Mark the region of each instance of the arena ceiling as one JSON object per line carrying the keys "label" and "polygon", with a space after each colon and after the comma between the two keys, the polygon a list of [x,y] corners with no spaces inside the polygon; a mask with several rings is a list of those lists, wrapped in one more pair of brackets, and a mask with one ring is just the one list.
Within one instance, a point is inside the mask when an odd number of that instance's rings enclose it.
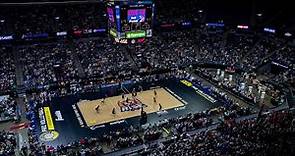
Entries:
{"label": "arena ceiling", "polygon": [[[176,7],[170,4],[181,4],[188,3],[194,7],[204,10],[204,14],[206,14],[207,21],[215,21],[222,20],[227,23],[240,24],[244,24],[251,23],[251,18],[252,20],[254,16],[256,20],[256,24],[267,25],[279,27],[294,30],[295,20],[294,16],[295,12],[291,4],[292,2],[289,0],[271,0],[273,1],[265,0],[246,0],[242,1],[232,0],[218,0],[220,1],[212,0],[154,0],[156,4],[160,4],[165,7],[166,6],[168,7],[163,9],[169,9],[169,7]],[[101,2],[106,0],[0,0],[0,5],[7,4],[12,4],[33,3],[31,4],[38,3],[74,3]]]}

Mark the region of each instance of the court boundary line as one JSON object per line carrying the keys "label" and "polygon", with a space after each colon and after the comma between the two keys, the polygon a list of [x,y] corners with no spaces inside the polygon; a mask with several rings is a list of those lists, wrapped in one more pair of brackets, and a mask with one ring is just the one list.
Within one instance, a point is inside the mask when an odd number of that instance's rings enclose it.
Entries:
{"label": "court boundary line", "polygon": [[80,101],[74,104],[76,108],[78,114],[75,113],[77,112],[74,111],[73,104],[72,106],[73,110],[78,121],[78,116],[77,115],[79,115],[83,123],[83,127],[79,124],[81,123],[78,124],[83,128],[84,127],[90,127],[92,126],[88,126],[81,111],[79,106],[78,103],[82,101]]}
{"label": "court boundary line", "polygon": [[[121,89],[124,93],[125,94],[131,94],[131,92],[123,85],[121,85]],[[125,91],[126,89],[127,93]]]}
{"label": "court boundary line", "polygon": [[172,91],[168,88],[167,87],[163,87],[170,95],[174,97],[178,100],[183,104],[184,104],[184,106],[188,104],[188,102],[186,101],[178,95]]}
{"label": "court boundary line", "polygon": [[200,95],[200,96],[204,98],[210,102],[213,103],[217,102],[217,100],[210,95],[207,94],[203,91],[197,87],[193,85],[192,87],[195,91],[196,93]]}

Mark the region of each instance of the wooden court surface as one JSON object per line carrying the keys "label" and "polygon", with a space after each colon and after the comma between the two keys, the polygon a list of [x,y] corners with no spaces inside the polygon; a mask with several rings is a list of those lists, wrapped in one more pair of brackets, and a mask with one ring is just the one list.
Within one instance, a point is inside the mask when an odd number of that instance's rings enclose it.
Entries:
{"label": "wooden court surface", "polygon": [[[121,94],[120,96],[115,96],[106,98],[104,103],[101,103],[102,99],[92,100],[93,101],[85,100],[81,101],[77,103],[77,105],[88,127],[116,121],[133,117],[140,116],[141,110],[122,112],[121,113],[120,108],[117,101],[122,100]],[[156,89],[138,92],[137,98],[144,104],[148,106],[143,109],[147,114],[152,113],[159,111],[159,102],[162,106],[162,109],[165,110],[174,108],[179,107],[184,105],[183,103],[173,96],[166,90],[163,88],[158,88]],[[157,103],[154,103],[153,99],[154,95],[154,90],[156,90],[157,94]],[[96,112],[95,107],[99,104],[100,106],[99,112]],[[116,114],[112,114],[112,110],[114,107],[116,110]],[[131,98],[131,94],[126,94],[129,98]]]}

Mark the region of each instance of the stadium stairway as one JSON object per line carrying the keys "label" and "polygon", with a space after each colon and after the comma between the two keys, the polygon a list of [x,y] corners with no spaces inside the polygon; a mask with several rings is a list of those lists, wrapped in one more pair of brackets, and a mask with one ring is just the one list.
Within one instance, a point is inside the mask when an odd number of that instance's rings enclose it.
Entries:
{"label": "stadium stairway", "polygon": [[274,51],[262,58],[255,68],[256,70],[257,71],[259,72],[264,71],[260,69],[265,69],[263,67],[268,65],[270,62],[271,61],[267,59],[269,58],[277,52],[280,50],[276,50]]}
{"label": "stadium stairway", "polygon": [[[277,49],[273,51],[267,55],[262,58],[259,63],[256,67],[256,69],[257,69],[262,66],[268,63],[269,62],[269,58],[275,54],[280,52],[283,48],[279,49]],[[283,43],[286,44],[288,43]]]}
{"label": "stadium stairway", "polygon": [[130,62],[132,62],[132,69],[137,69],[135,70],[139,69],[139,67],[136,61],[135,60],[130,47],[126,46],[123,51],[124,54],[125,52],[125,55]]}
{"label": "stadium stairway", "polygon": [[226,45],[227,45],[228,35],[231,31],[232,30],[230,30],[226,31],[223,35],[222,48],[223,49],[225,49]]}
{"label": "stadium stairway", "polygon": [[287,95],[287,98],[286,99],[288,104],[290,108],[293,107],[295,107],[295,96],[291,87],[289,87],[289,91]]}
{"label": "stadium stairway", "polygon": [[73,57],[73,62],[78,71],[79,78],[80,77],[82,78],[86,76],[83,68],[81,62],[80,62],[76,52],[75,53],[74,47],[75,47],[71,41],[69,44],[69,48],[70,46],[72,51]]}
{"label": "stadium stairway", "polygon": [[20,60],[21,57],[19,51],[18,53],[18,49],[16,47],[12,47],[14,48],[11,50],[13,50],[14,60],[16,68],[15,72],[16,76],[16,89],[17,93],[24,93],[25,91],[24,81],[23,72],[24,69],[22,68],[24,67],[21,61]]}
{"label": "stadium stairway", "polygon": [[22,151],[21,153],[21,149],[24,147],[28,147],[26,148],[29,149],[29,142],[28,129],[26,128],[18,130],[17,131],[17,132],[15,136],[16,136],[17,147],[15,152],[16,156],[23,156]]}
{"label": "stadium stairway", "polygon": [[242,63],[245,59],[246,58],[251,54],[252,54],[257,46],[262,42],[263,38],[264,37],[260,37],[256,43],[254,45],[242,58],[243,59],[240,59],[239,63],[242,64]]}

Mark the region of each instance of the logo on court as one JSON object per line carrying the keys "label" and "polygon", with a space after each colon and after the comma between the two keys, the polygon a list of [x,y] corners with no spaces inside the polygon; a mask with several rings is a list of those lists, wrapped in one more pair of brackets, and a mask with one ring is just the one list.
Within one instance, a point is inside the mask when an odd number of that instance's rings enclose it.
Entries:
{"label": "logo on court", "polygon": [[45,142],[52,141],[58,138],[59,134],[57,131],[46,131],[48,132],[44,132],[39,136],[40,140]]}
{"label": "logo on court", "polygon": [[142,107],[146,107],[148,106],[144,104],[138,99],[135,98],[133,99],[120,101],[118,104],[118,105],[120,108],[121,112],[132,111],[140,110]]}

